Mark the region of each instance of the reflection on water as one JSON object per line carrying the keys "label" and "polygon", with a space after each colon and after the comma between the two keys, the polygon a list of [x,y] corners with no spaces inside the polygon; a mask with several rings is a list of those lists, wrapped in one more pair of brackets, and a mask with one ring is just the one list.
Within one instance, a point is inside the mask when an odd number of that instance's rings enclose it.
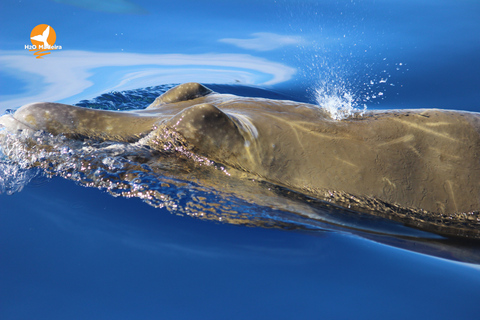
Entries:
{"label": "reflection on water", "polygon": [[149,12],[139,5],[131,1],[127,0],[104,0],[100,2],[92,0],[87,1],[83,0],[52,0],[58,3],[65,4],[89,10],[109,13],[124,14],[146,14]]}
{"label": "reflection on water", "polygon": [[78,51],[67,51],[50,59],[46,59],[40,64],[27,53],[19,51],[0,51],[0,63],[2,69],[14,71],[27,83],[28,92],[16,95],[3,95],[0,104],[0,114],[9,108],[14,108],[35,101],[63,101],[67,98],[71,101],[89,89],[94,83],[89,79],[93,76],[97,85],[95,95],[102,91],[121,90],[150,86],[154,84],[188,82],[194,81],[198,82],[235,83],[262,85],[273,85],[290,80],[295,73],[295,69],[280,63],[245,54],[200,54],[196,55],[180,54],[145,54],[123,53],[102,53]]}
{"label": "reflection on water", "polygon": [[290,36],[280,35],[272,33],[262,32],[252,34],[253,38],[247,39],[224,38],[219,40],[220,42],[232,44],[241,48],[245,49],[249,49],[257,51],[265,51],[274,50],[285,46],[296,45],[300,45],[305,43],[305,41],[302,37],[298,36]]}

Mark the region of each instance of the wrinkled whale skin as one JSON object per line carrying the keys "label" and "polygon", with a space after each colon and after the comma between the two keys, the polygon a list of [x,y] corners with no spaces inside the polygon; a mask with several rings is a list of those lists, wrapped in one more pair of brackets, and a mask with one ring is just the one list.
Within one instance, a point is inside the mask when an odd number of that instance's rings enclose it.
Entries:
{"label": "wrinkled whale skin", "polygon": [[77,135],[119,141],[136,141],[161,127],[167,127],[177,132],[193,145],[196,152],[213,160],[256,175],[270,182],[313,194],[333,190],[354,195],[372,197],[393,204],[445,214],[480,210],[480,113],[430,109],[414,110],[374,111],[340,121],[334,120],[322,109],[314,105],[291,101],[241,97],[215,93],[199,83],[187,83],[169,90],[158,98],[147,109],[121,112],[89,109],[56,103],[35,103],[23,106],[12,115],[0,117],[0,123],[10,131],[27,129],[48,131],[53,134]]}

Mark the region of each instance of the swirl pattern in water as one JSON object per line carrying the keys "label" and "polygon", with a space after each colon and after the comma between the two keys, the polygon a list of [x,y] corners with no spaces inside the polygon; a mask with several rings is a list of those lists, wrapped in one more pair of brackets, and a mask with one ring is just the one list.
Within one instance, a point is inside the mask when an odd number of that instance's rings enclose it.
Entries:
{"label": "swirl pattern in water", "polygon": [[[480,238],[479,196],[480,184],[478,115],[434,110],[352,113],[343,120],[336,120],[323,108],[291,101],[241,97],[215,93],[197,83],[179,86],[162,86],[104,95],[90,101],[82,101],[77,105],[88,109],[56,104],[35,104],[23,107],[14,114],[3,116],[0,146],[1,156],[0,193],[16,193],[39,172],[48,176],[56,175],[77,181],[81,185],[103,189],[115,196],[139,197],[152,206],[165,208],[174,213],[230,223],[271,227],[314,229],[346,228],[411,236],[428,236],[401,225],[406,225],[442,234]],[[215,90],[250,92],[248,88],[216,85]],[[256,94],[279,99],[281,95],[257,89]],[[131,110],[126,112],[113,112],[108,110]]]}

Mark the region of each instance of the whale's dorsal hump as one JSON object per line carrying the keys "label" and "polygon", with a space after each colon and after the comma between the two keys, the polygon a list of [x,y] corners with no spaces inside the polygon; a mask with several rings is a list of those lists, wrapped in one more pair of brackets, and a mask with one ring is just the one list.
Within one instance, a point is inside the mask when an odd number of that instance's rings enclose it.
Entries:
{"label": "whale's dorsal hump", "polygon": [[194,99],[205,96],[213,92],[213,91],[199,83],[191,82],[189,83],[181,84],[169,90],[157,98],[148,108],[155,108],[163,104],[175,103]]}
{"label": "whale's dorsal hump", "polygon": [[180,133],[186,140],[194,145],[200,154],[218,159],[223,159],[229,155],[237,153],[245,144],[244,138],[233,119],[215,106],[211,104],[204,103],[193,106],[182,111],[167,122],[167,126]]}

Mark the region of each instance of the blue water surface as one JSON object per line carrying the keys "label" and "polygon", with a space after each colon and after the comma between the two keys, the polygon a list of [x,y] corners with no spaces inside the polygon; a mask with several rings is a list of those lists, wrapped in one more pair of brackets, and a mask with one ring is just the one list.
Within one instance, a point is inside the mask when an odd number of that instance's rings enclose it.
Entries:
{"label": "blue water surface", "polygon": [[[0,194],[0,319],[386,319],[476,319],[480,311],[480,272],[478,264],[461,262],[457,253],[437,254],[406,248],[390,238],[369,236],[346,229],[287,230],[239,226],[175,215],[164,209],[151,207],[140,200],[115,197],[95,188],[85,188],[62,178],[37,176],[19,192]],[[295,100],[315,103],[315,89],[326,87],[333,92],[352,93],[357,107],[373,109],[406,108],[440,108],[480,112],[480,3],[466,0],[346,1],[269,1],[265,0],[145,1],[115,0],[103,1],[8,1],[0,4],[0,114],[32,101],[48,101],[74,104],[110,92],[192,81],[214,84],[234,84],[264,89]],[[37,24],[47,24],[55,29],[60,49],[38,60],[24,46],[30,44],[30,32]],[[468,253],[478,260],[480,248],[473,241]],[[0,181],[9,178],[11,173],[3,170]],[[253,205],[249,210],[266,210]]]}

